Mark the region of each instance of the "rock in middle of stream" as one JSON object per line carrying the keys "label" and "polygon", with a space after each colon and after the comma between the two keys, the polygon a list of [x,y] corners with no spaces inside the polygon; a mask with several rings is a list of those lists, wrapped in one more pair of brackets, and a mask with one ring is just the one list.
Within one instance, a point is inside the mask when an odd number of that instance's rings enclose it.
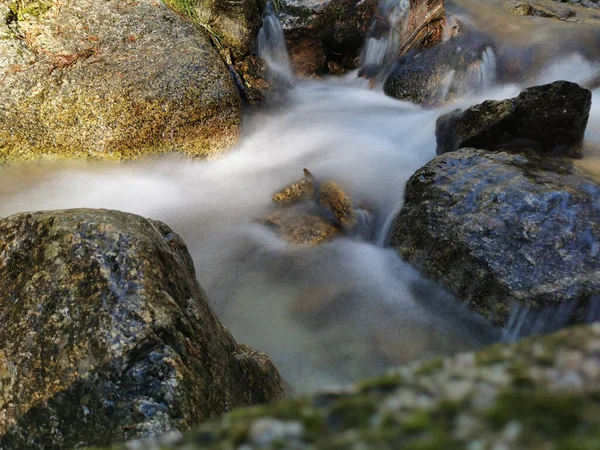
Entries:
{"label": "rock in middle of stream", "polygon": [[319,183],[308,170],[304,168],[305,178],[292,184],[273,196],[273,200],[277,205],[276,209],[269,213],[261,222],[276,231],[286,240],[293,245],[300,246],[311,246],[326,242],[336,237],[352,233],[357,224],[357,210],[353,205],[351,199],[337,182],[330,180]]}

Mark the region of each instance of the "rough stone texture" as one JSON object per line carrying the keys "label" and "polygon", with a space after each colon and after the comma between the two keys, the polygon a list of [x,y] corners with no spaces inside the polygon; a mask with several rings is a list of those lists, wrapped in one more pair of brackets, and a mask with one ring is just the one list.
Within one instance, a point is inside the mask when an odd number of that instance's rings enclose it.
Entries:
{"label": "rough stone texture", "polygon": [[89,0],[19,1],[0,3],[0,160],[76,157],[110,159],[130,158],[152,152],[179,151],[196,156],[208,156],[225,150],[237,141],[241,116],[241,101],[227,68],[204,31],[170,9],[160,1],[144,0],[126,3],[116,0],[97,2]]}
{"label": "rough stone texture", "polygon": [[570,450],[596,448],[600,438],[600,325],[566,329],[554,335],[523,341],[516,345],[497,345],[476,353],[465,353],[445,360],[439,359],[404,366],[381,377],[361,382],[353,387],[242,411],[235,411],[214,422],[204,424],[186,436],[168,436],[151,441],[130,443],[128,449],[224,449],[435,449],[439,450],[468,449],[505,449],[509,450],[536,449]]}
{"label": "rough stone texture", "polygon": [[195,3],[195,11],[199,21],[210,29],[224,46],[230,49],[235,60],[242,61],[244,57],[251,54],[254,50],[255,39],[261,26],[261,20],[262,8],[257,0],[195,0],[189,3]]}
{"label": "rough stone texture", "polygon": [[570,160],[561,158],[544,159],[535,153],[490,152],[474,149],[464,149],[439,156],[417,171],[407,182],[403,207],[396,221],[391,242],[400,255],[424,271],[428,276],[441,281],[461,299],[466,300],[471,308],[501,324],[505,324],[516,304],[537,310],[567,302],[582,307],[563,320],[580,321],[588,320],[586,303],[591,300],[597,308],[600,297],[600,209],[598,205],[600,186],[573,167]]}
{"label": "rough stone texture", "polygon": [[486,39],[472,33],[459,36],[425,49],[411,51],[397,60],[392,71],[385,81],[384,86],[385,94],[399,99],[430,106],[438,105],[483,87],[482,82],[484,78],[483,55],[489,45]]}
{"label": "rough stone texture", "polygon": [[473,147],[490,150],[519,145],[524,145],[548,155],[561,155],[575,157],[580,157],[582,153],[582,143],[589,116],[592,98],[591,92],[574,83],[563,81],[558,81],[550,84],[528,88],[520,93],[518,97],[500,101],[487,101],[463,111],[458,110],[438,118],[436,125],[437,155],[466,147]]}
{"label": "rough stone texture", "polygon": [[511,14],[517,16],[535,16],[540,17],[553,18],[561,20],[565,20],[574,17],[577,13],[573,10],[566,7],[561,7],[557,9],[542,5],[537,5],[535,6],[523,1],[515,0],[511,0],[504,3],[504,8]]}
{"label": "rough stone texture", "polygon": [[0,220],[0,398],[0,448],[64,449],[88,445],[104,445],[135,437],[146,436],[173,429],[182,430],[231,408],[269,401],[283,396],[278,372],[265,355],[237,343],[216,317],[196,279],[192,260],[183,241],[165,224],[117,211],[81,209],[19,214]]}
{"label": "rough stone texture", "polygon": [[377,2],[373,0],[341,0],[319,1],[303,0],[297,1],[285,0],[279,13],[286,35],[287,44],[293,64],[298,74],[302,76],[317,75],[330,72],[333,66],[336,73],[351,70],[357,67],[359,55],[368,29],[371,23]]}
{"label": "rough stone texture", "polygon": [[320,182],[314,178],[310,171],[304,168],[305,178],[288,186],[273,196],[273,200],[278,206],[260,222],[276,231],[291,244],[301,246],[310,246],[320,244],[340,235],[351,233],[357,225],[357,213],[351,199],[341,187],[334,181],[328,180]]}
{"label": "rough stone texture", "polygon": [[291,244],[297,246],[312,246],[320,244],[342,235],[342,231],[340,227],[335,225],[331,220],[319,213],[318,209],[309,204],[305,206],[293,207],[282,209],[277,209],[268,214],[261,222],[275,231],[287,241]]}

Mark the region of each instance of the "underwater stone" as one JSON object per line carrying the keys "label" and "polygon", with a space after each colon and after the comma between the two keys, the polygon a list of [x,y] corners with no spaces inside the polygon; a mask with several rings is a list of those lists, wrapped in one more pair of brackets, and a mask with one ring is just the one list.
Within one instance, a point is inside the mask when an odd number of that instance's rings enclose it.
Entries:
{"label": "underwater stone", "polygon": [[197,282],[192,260],[182,239],[163,223],[116,211],[79,209],[19,214],[0,220],[0,416],[0,448],[67,449],[89,445],[104,445],[173,430],[187,430],[193,425],[235,407],[267,402],[282,397],[283,391],[278,373],[266,355],[236,342],[214,314],[202,289]]}

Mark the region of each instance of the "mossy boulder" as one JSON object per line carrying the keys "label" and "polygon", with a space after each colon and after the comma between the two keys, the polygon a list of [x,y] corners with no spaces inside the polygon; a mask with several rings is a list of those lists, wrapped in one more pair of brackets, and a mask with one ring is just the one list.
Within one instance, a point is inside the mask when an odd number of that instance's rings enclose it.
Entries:
{"label": "mossy boulder", "polygon": [[175,151],[201,157],[215,155],[234,145],[238,139],[241,116],[241,100],[227,68],[205,31],[159,1],[145,0],[130,3],[114,0],[96,2],[88,0],[12,1],[1,4],[0,41],[0,160],[15,160],[49,158],[78,158],[123,159],[151,153]]}
{"label": "mossy boulder", "polygon": [[394,225],[391,242],[401,256],[422,270],[427,276],[440,281],[473,309],[500,324],[505,324],[516,307],[535,310],[565,306],[562,312],[551,312],[541,328],[559,326],[571,321],[583,322],[592,318],[591,313],[597,311],[600,291],[600,210],[598,206],[600,186],[596,181],[574,167],[571,160],[564,158],[546,158],[534,152],[492,152],[476,149],[462,149],[438,156],[415,173],[406,184],[403,206]]}
{"label": "mossy boulder", "polygon": [[19,214],[0,220],[0,392],[0,448],[67,449],[89,445],[103,445],[172,430],[185,430],[202,421],[232,408],[270,401],[281,397],[283,393],[279,375],[267,356],[236,342],[214,314],[202,289],[197,282],[191,258],[182,239],[163,223],[116,211],[80,209]]}
{"label": "mossy boulder", "polygon": [[436,124],[437,155],[466,147],[472,147],[489,150],[526,146],[545,155],[581,157],[583,140],[592,102],[592,93],[587,89],[568,81],[559,81],[523,90],[516,98],[498,101],[487,101],[463,111],[457,110],[439,117]]}
{"label": "mossy boulder", "polygon": [[497,345],[476,353],[464,353],[451,358],[421,362],[401,367],[378,378],[366,380],[351,387],[246,410],[234,411],[183,436],[171,436],[150,441],[130,443],[128,448],[143,449],[312,449],[430,449],[434,450],[502,448],[512,450],[531,448],[549,448],[558,450],[595,448],[600,440],[600,326],[596,325],[562,330],[554,335],[526,340],[516,345]]}

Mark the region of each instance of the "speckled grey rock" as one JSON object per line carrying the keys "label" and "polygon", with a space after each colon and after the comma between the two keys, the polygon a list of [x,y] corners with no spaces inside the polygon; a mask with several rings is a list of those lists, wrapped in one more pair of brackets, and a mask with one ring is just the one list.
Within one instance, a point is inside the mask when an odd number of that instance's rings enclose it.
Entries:
{"label": "speckled grey rock", "polygon": [[574,83],[561,81],[522,90],[518,97],[500,101],[487,101],[463,111],[458,110],[439,117],[436,124],[437,155],[466,147],[471,147],[494,150],[517,145],[526,146],[547,155],[554,156],[561,155],[575,157],[580,157],[582,153],[582,144],[591,106],[592,96],[590,91]]}
{"label": "speckled grey rock", "polygon": [[195,156],[209,156],[223,151],[237,143],[241,118],[241,100],[226,66],[203,29],[170,9],[160,0],[140,0],[136,2],[76,0],[11,0],[0,3],[0,160],[73,158],[123,159],[150,153],[178,151]]}
{"label": "speckled grey rock", "polygon": [[227,329],[218,321],[196,279],[192,260],[183,241],[165,224],[117,211],[83,209],[19,214],[0,220],[0,408],[0,449],[67,449],[88,445],[102,445],[171,430],[182,430],[229,409],[273,400],[283,395],[278,373],[266,356],[235,341]]}
{"label": "speckled grey rock", "polygon": [[476,149],[463,149],[439,156],[417,171],[407,182],[404,205],[394,225],[391,243],[402,257],[414,264],[429,276],[442,282],[461,299],[478,312],[502,324],[506,323],[511,312],[516,305],[538,310],[568,302],[581,308],[563,320],[587,321],[586,304],[590,300],[597,306],[600,299],[600,185],[573,167],[571,160],[564,158],[545,158],[535,153],[490,152]]}
{"label": "speckled grey rock", "polygon": [[235,411],[216,421],[204,424],[189,434],[173,438],[129,443],[128,450],[186,449],[239,450],[268,449],[413,449],[447,450],[504,449],[511,450],[536,449],[570,450],[596,448],[600,439],[600,325],[566,329],[554,335],[527,340],[515,345],[497,345],[476,353],[461,354],[451,358],[417,363],[402,367],[379,378],[364,381],[352,387],[246,410]]}

